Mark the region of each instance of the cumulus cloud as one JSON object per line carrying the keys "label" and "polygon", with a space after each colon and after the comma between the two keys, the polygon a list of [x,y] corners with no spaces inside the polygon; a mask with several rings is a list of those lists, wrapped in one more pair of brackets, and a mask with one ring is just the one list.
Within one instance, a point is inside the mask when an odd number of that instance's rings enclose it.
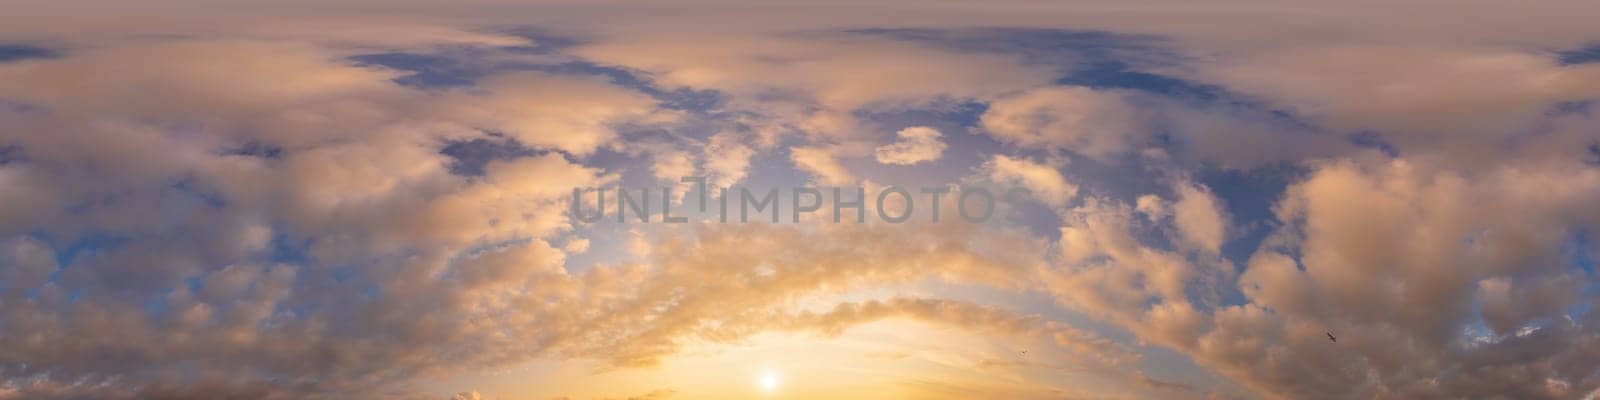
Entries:
{"label": "cumulus cloud", "polygon": [[1236,105],[1198,102],[1191,99],[1163,96],[1144,91],[1120,89],[1101,89],[1077,86],[1049,86],[1015,94],[995,100],[980,117],[978,128],[997,140],[1023,148],[1054,151],[1062,150],[1101,160],[1137,154],[1150,149],[1159,149],[1190,163],[1216,165],[1232,169],[1248,169],[1268,165],[1352,152],[1355,148],[1342,140],[1286,120],[1273,112]]}
{"label": "cumulus cloud", "polygon": [[1203,188],[1192,185],[1183,185],[1178,188],[1180,199],[1172,205],[1175,222],[1183,238],[1190,244],[1213,253],[1219,252],[1222,244],[1226,239],[1227,218],[1218,199]]}
{"label": "cumulus cloud", "polygon": [[[1572,174],[1568,167],[1506,168],[1471,182],[1452,172],[1398,161],[1372,166],[1343,163],[1325,166],[1291,191],[1278,212],[1294,224],[1285,229],[1284,245],[1298,257],[1263,248],[1241,281],[1247,295],[1278,313],[1270,328],[1290,334],[1322,328],[1344,332],[1353,344],[1338,354],[1323,354],[1309,344],[1287,339],[1269,350],[1303,353],[1306,367],[1375,371],[1368,375],[1344,374],[1318,382],[1236,365],[1228,373],[1241,374],[1284,395],[1333,391],[1359,397],[1450,397],[1478,393],[1508,393],[1518,397],[1557,398],[1575,395],[1570,388],[1591,385],[1596,364],[1571,362],[1569,357],[1582,357],[1596,338],[1594,325],[1561,316],[1562,309],[1537,304],[1554,301],[1570,306],[1583,303],[1571,295],[1574,288],[1551,283],[1577,272],[1561,259],[1560,237],[1594,226],[1597,214],[1578,205],[1600,188],[1593,170]],[[1462,327],[1482,317],[1493,329],[1484,342],[1465,336]],[[1565,188],[1535,201],[1532,185],[1553,179],[1563,180]],[[1509,301],[1526,302],[1515,317],[1503,314],[1499,306]],[[1547,345],[1575,350],[1557,355],[1538,348]],[[1510,275],[1518,287],[1542,291],[1511,294]],[[1511,371],[1540,371],[1534,379]],[[1253,311],[1238,309],[1232,315],[1250,315]],[[1360,206],[1346,201],[1362,197]],[[1544,317],[1549,322],[1528,325]]]}
{"label": "cumulus cloud", "polygon": [[1202,77],[1254,95],[1265,97],[1343,134],[1367,133],[1402,152],[1448,158],[1462,167],[1488,165],[1508,153],[1534,157],[1557,155],[1568,158],[1578,156],[1571,147],[1544,145],[1556,143],[1583,146],[1594,138],[1568,130],[1539,127],[1571,116],[1551,112],[1563,103],[1588,101],[1600,95],[1600,65],[1564,65],[1547,53],[1496,48],[1458,47],[1356,46],[1352,45],[1310,47],[1271,53],[1203,65]]}
{"label": "cumulus cloud", "polygon": [[909,127],[896,132],[897,142],[875,148],[875,155],[878,162],[886,164],[899,165],[912,165],[924,162],[936,160],[942,156],[946,146],[940,139],[941,133],[931,127]]}
{"label": "cumulus cloud", "polygon": [[[1237,284],[1248,302],[1238,305],[1217,305],[1191,293],[1234,281],[1229,269],[1206,268],[1213,258],[1162,251],[1131,233],[1136,226],[1127,207],[1092,199],[1077,210],[1062,229],[1063,268],[1045,272],[1058,301],[1117,321],[1142,337],[1183,351],[1200,363],[1271,396],[1351,398],[1457,397],[1477,393],[1502,393],[1531,398],[1565,398],[1592,384],[1598,365],[1581,361],[1597,338],[1593,323],[1564,316],[1568,308],[1589,303],[1577,296],[1581,270],[1563,260],[1565,237],[1596,224],[1596,213],[1578,204],[1596,195],[1595,171],[1576,166],[1508,167],[1471,181],[1452,171],[1398,160],[1373,164],[1342,162],[1323,165],[1289,191],[1277,208],[1279,219],[1288,222],[1252,256]],[[1200,251],[1213,251],[1217,209],[1209,201],[1191,202],[1197,216],[1172,218],[1174,238],[1201,244]],[[1529,197],[1535,186],[1552,179],[1562,179],[1564,189],[1537,200]],[[1139,210],[1150,215],[1168,215],[1157,197],[1140,197]],[[1184,197],[1204,195],[1203,188],[1179,189]],[[1473,333],[1474,320],[1487,324],[1489,331]],[[1333,343],[1322,336],[1329,331],[1340,339]]]}
{"label": "cumulus cloud", "polygon": [[1143,144],[1139,138],[1145,134],[1143,112],[1126,101],[1125,95],[1119,92],[1078,87],[1053,87],[1033,90],[994,101],[980,119],[980,125],[986,132],[1003,141],[1026,147],[1067,149],[1086,155],[1101,157],[1136,149]]}
{"label": "cumulus cloud", "polygon": [[[967,100],[985,100],[1050,81],[1050,67],[1028,64],[1018,55],[959,52],[911,42],[848,34],[799,37],[785,34],[721,35],[690,34],[681,36],[648,36],[581,46],[574,53],[607,64],[642,71],[665,87],[715,91],[725,96],[723,108],[743,115],[741,125],[757,126],[765,144],[785,137],[802,136],[831,148],[828,156],[818,152],[799,152],[792,157],[801,167],[824,178],[824,182],[845,182],[849,180],[829,159],[872,156],[874,143],[868,123],[859,119],[858,110],[894,111],[941,105]],[[932,147],[918,146],[924,153]]]}
{"label": "cumulus cloud", "polygon": [[1078,190],[1077,186],[1067,181],[1055,167],[1039,163],[1023,158],[1014,158],[1002,155],[996,155],[985,165],[990,179],[996,182],[1017,186],[1028,190],[1032,197],[1044,203],[1057,207],[1064,207],[1074,199]]}
{"label": "cumulus cloud", "polygon": [[629,123],[670,120],[672,114],[657,111],[655,101],[647,96],[615,85],[601,79],[586,77],[565,77],[535,72],[519,72],[492,77],[479,83],[480,89],[459,94],[459,99],[446,99],[438,104],[448,116],[473,123],[476,127],[504,133],[528,145],[552,148],[578,154],[588,154],[615,139],[614,127]]}

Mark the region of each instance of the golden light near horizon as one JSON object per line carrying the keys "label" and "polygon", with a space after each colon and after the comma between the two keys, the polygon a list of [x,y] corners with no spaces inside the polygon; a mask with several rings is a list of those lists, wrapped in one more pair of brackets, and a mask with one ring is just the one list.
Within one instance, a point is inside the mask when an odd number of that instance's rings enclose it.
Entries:
{"label": "golden light near horizon", "polygon": [[782,376],[776,371],[768,369],[769,370],[764,370],[758,374],[756,382],[759,388],[763,393],[770,394],[777,392],[782,383]]}

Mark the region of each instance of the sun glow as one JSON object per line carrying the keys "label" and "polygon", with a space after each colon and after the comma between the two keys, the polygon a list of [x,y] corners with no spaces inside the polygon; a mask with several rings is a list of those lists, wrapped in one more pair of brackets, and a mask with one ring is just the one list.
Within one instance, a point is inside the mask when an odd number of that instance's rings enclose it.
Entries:
{"label": "sun glow", "polygon": [[761,390],[766,393],[772,393],[776,391],[782,383],[781,378],[777,372],[769,370],[759,374],[757,378],[757,383]]}

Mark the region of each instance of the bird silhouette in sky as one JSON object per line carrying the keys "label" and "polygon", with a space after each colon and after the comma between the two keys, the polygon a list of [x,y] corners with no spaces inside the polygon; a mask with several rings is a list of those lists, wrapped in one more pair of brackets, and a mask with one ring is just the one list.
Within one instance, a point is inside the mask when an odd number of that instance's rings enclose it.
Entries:
{"label": "bird silhouette in sky", "polygon": [[1331,341],[1336,343],[1337,341],[1336,337],[1329,332],[1325,332],[1325,333],[1330,340]]}

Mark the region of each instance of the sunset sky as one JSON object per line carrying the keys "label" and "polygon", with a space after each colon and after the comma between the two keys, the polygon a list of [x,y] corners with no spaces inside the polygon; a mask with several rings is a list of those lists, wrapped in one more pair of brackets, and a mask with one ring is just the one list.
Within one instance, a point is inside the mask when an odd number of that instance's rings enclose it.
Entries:
{"label": "sunset sky", "polygon": [[[1600,379],[1600,2],[1001,1],[384,1],[0,0],[0,399],[1594,399]],[[654,220],[616,219],[617,193],[646,190]],[[960,218],[962,192],[993,189],[992,219]],[[775,207],[737,219],[741,191],[778,193]],[[570,216],[576,188],[582,208],[605,192],[604,219],[588,223]],[[861,190],[865,223],[833,212]],[[800,212],[794,193],[815,188],[817,212]],[[904,188],[911,200],[875,205],[890,188]],[[725,198],[735,210],[724,223],[715,209]],[[663,204],[686,223],[663,222]]]}

